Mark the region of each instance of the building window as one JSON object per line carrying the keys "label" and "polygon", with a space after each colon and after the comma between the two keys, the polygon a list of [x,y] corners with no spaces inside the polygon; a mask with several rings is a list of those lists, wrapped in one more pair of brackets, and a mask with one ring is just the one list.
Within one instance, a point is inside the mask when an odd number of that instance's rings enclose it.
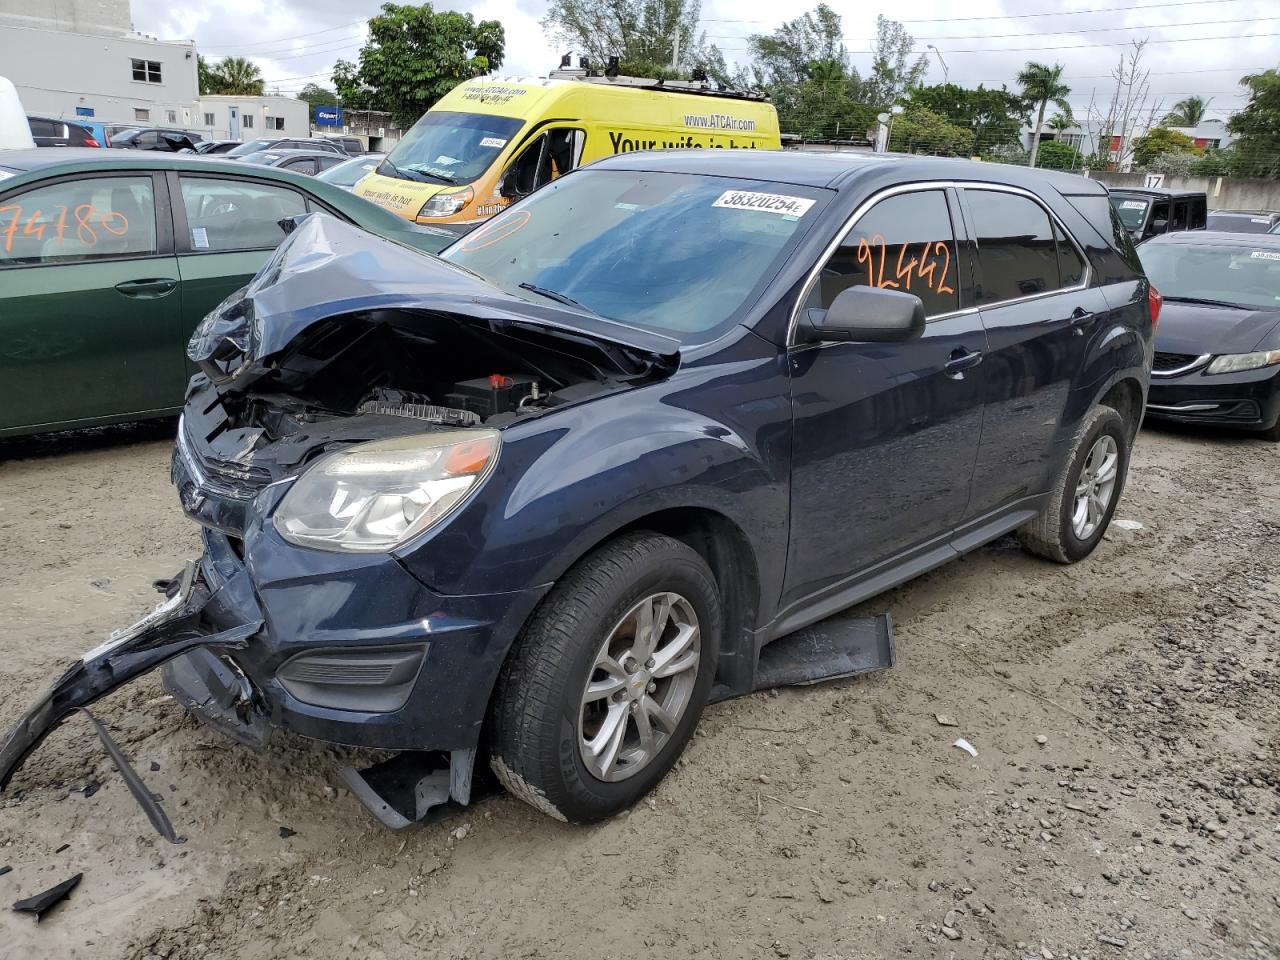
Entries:
{"label": "building window", "polygon": [[215,125],[215,113],[205,112],[203,115],[203,122],[205,126],[211,127]]}
{"label": "building window", "polygon": [[245,129],[250,129],[254,126],[252,114],[246,113],[242,119],[242,124]]}
{"label": "building window", "polygon": [[264,123],[265,129],[283,131],[285,127],[284,117],[273,117],[268,115],[264,119]]}
{"label": "building window", "polygon": [[176,111],[170,110],[167,113],[167,122],[171,124],[176,124]]}
{"label": "building window", "polygon": [[160,62],[137,59],[131,59],[133,81],[153,83],[162,83]]}
{"label": "building window", "polygon": [[135,121],[149,121],[149,109],[141,108],[134,108]]}

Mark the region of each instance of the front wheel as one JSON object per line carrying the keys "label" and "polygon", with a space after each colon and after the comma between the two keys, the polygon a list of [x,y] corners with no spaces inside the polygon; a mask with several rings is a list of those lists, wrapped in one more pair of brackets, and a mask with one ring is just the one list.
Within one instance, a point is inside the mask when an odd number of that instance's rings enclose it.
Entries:
{"label": "front wheel", "polygon": [[655,533],[633,533],[614,540],[580,562],[556,585],[531,619],[504,666],[492,706],[491,766],[509,792],[553,817],[574,822],[590,822],[610,816],[637,801],[664,776],[684,748],[706,702],[715,671],[721,620],[719,597],[713,575],[699,554],[679,541]]}
{"label": "front wheel", "polygon": [[1085,417],[1077,433],[1072,452],[1059,476],[1055,479],[1049,502],[1037,516],[1018,530],[1020,544],[1031,553],[1062,563],[1073,563],[1087,557],[1102,539],[1115,511],[1126,479],[1130,453],[1130,430],[1121,415],[1111,407],[1096,406]]}

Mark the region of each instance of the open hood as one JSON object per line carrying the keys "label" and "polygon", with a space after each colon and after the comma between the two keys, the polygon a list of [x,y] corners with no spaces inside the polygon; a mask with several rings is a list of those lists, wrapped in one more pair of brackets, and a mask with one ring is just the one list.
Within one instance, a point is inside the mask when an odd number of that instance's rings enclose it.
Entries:
{"label": "open hood", "polygon": [[215,382],[234,380],[237,387],[265,371],[274,357],[315,325],[348,317],[382,318],[401,327],[412,327],[415,317],[438,324],[442,316],[501,330],[524,329],[549,333],[596,353],[595,361],[621,374],[634,374],[654,365],[673,366],[681,346],[677,340],[560,305],[535,303],[508,293],[468,270],[375,236],[326,214],[313,214],[298,220],[294,229],[245,290],[216,307],[196,331],[187,352]]}

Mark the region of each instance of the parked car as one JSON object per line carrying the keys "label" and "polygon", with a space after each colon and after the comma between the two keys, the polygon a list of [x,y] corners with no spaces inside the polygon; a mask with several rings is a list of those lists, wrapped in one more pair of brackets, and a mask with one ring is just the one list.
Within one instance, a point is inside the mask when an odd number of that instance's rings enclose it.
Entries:
{"label": "parked car", "polygon": [[1148,275],[1164,295],[1166,304],[1156,336],[1156,348],[1147,411],[1148,417],[1254,431],[1270,441],[1280,441],[1280,236],[1259,236],[1220,232],[1168,235],[1142,245],[1142,261]]}
{"label": "parked car", "polygon": [[137,124],[116,124],[108,123],[102,126],[107,137],[108,141],[123,134],[140,129]]}
{"label": "parked car", "polygon": [[324,181],[349,190],[364,177],[374,171],[385,157],[385,154],[374,153],[351,158],[318,172],[317,177]]}
{"label": "parked car", "polygon": [[27,120],[37,147],[100,147],[101,144],[87,127],[80,123],[64,119],[28,115]]}
{"label": "parked car", "polygon": [[1139,243],[1151,237],[1168,232],[1203,229],[1207,220],[1207,198],[1204,193],[1125,188],[1110,190],[1111,200],[1135,243]]}
{"label": "parked car", "polygon": [[338,147],[338,149],[347,155],[353,157],[360,156],[368,153],[368,148],[358,137],[350,136],[335,136],[322,138],[328,142]]}
{"label": "parked car", "polygon": [[345,159],[343,155],[324,150],[277,149],[273,148],[238,157],[239,162],[274,167],[309,176],[343,163]]}
{"label": "parked car", "polygon": [[235,139],[214,139],[210,140],[204,140],[197,144],[195,148],[196,152],[200,154],[225,154],[241,145],[242,141]]}
{"label": "parked car", "polygon": [[[949,159],[693,149],[616,155],[562,176],[433,257],[422,257],[327,217],[301,223],[244,292],[226,300],[196,329],[188,353],[199,362],[179,429],[172,474],[185,512],[202,525],[206,556],[168,586],[167,607],[79,663],[27,713],[0,754],[0,784],[62,714],[166,659],[165,685],[188,709],[253,741],[274,725],[320,740],[405,751],[417,774],[397,776],[410,820],[449,797],[467,803],[477,757],[518,797],[556,818],[588,822],[614,814],[655,786],[682,751],[708,698],[754,690],[760,647],[1014,530],[1029,551],[1062,563],[1084,559],[1101,541],[1122,491],[1147,389],[1155,297],[1099,183],[1077,176]],[[377,782],[347,779],[391,823]]]}
{"label": "parked car", "polygon": [[1221,231],[1238,233],[1263,234],[1271,232],[1280,222],[1280,213],[1272,211],[1213,210],[1209,213],[1205,229],[1212,231]]}
{"label": "parked car", "polygon": [[345,156],[339,147],[321,138],[257,138],[243,143],[227,152],[227,157],[238,158],[267,150],[321,150]]}
{"label": "parked car", "polygon": [[164,128],[145,128],[129,130],[112,137],[111,144],[112,148],[164,152],[194,151],[203,138],[200,134],[178,129]]}
{"label": "parked car", "polygon": [[0,344],[0,437],[172,414],[180,408],[185,383],[195,368],[184,359],[183,348],[193,328],[214,305],[251,278],[284,236],[279,221],[320,210],[352,224],[432,252],[457,235],[444,230],[407,231],[403,220],[346,191],[283,171],[188,155],[65,149],[10,151],[0,154]]}

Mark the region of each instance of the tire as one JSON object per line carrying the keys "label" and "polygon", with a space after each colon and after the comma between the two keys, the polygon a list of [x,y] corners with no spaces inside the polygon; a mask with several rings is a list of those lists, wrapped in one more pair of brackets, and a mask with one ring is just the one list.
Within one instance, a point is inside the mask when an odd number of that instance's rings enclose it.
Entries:
{"label": "tire", "polygon": [[[1114,408],[1098,405],[1088,413],[1081,424],[1065,467],[1057,477],[1048,503],[1038,515],[1019,529],[1017,534],[1022,547],[1030,553],[1064,564],[1074,563],[1087,557],[1096,547],[1106,532],[1122,493],[1130,460],[1131,436],[1128,424]],[[1109,443],[1115,454],[1114,480],[1106,494],[1104,507],[1087,513],[1082,529],[1077,522],[1078,494],[1090,455],[1105,452]]]}
{"label": "tire", "polygon": [[[622,535],[580,561],[551,591],[530,619],[502,668],[490,710],[490,766],[509,792],[552,817],[577,824],[598,821],[629,807],[662,779],[685,747],[705,705],[714,678],[722,620],[715,578],[699,554],[679,541],[647,531]],[[626,654],[648,650],[641,635],[647,609],[651,621],[663,623],[661,635],[645,663]],[[647,749],[642,727],[649,728]]]}

